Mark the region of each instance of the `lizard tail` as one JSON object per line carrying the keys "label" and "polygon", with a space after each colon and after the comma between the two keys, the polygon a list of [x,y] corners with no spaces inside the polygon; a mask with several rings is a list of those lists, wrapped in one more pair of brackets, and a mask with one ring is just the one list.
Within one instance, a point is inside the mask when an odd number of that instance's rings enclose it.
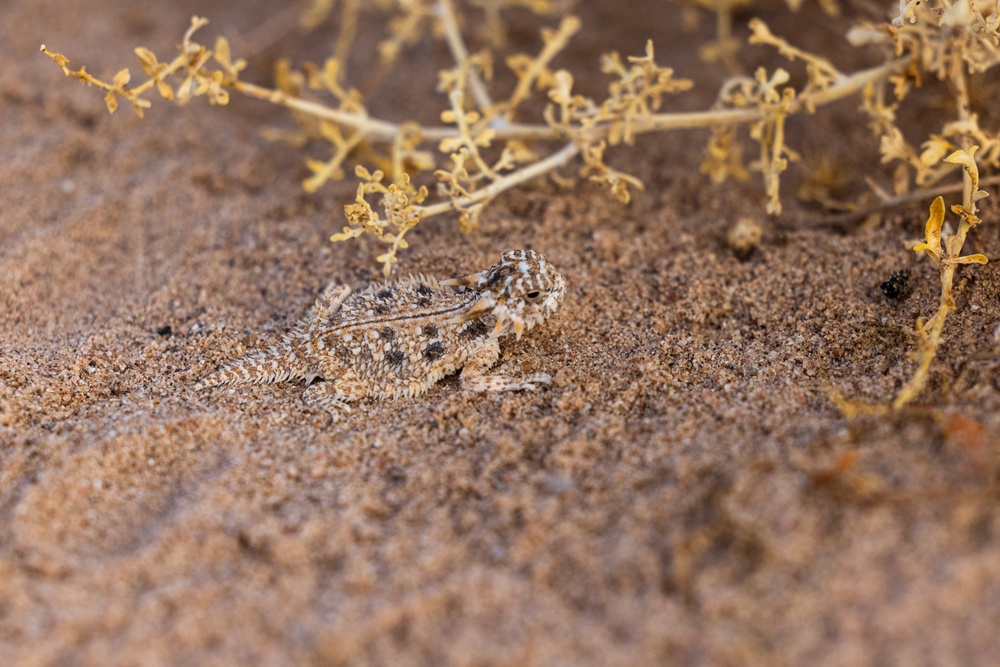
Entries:
{"label": "lizard tail", "polygon": [[302,367],[290,343],[284,342],[277,346],[272,346],[266,350],[253,352],[231,363],[224,365],[194,385],[197,390],[223,385],[246,384],[259,384],[279,382],[288,380],[303,379],[311,380],[315,375]]}

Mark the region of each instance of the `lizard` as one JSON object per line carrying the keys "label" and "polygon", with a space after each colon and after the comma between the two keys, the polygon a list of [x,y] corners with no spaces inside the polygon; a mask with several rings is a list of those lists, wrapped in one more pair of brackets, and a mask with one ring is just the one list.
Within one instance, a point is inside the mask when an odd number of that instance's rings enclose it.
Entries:
{"label": "lizard", "polygon": [[551,377],[541,372],[520,377],[487,373],[500,359],[500,338],[513,334],[517,339],[558,310],[565,293],[566,279],[538,252],[531,250],[511,250],[503,252],[499,263],[482,271],[446,280],[420,275],[372,285],[354,294],[349,286],[333,283],[323,291],[305,317],[273,345],[225,365],[196,384],[196,390],[225,385],[305,380],[304,403],[325,409],[335,421],[361,398],[389,399],[421,395],[446,376],[461,370],[460,389],[475,392],[532,390],[551,383]]}

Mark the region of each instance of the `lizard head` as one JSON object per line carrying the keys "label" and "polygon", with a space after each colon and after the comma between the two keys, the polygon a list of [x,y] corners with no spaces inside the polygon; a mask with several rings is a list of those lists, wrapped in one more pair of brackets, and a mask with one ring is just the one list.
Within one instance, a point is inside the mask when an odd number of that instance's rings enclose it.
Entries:
{"label": "lizard head", "polygon": [[542,255],[532,250],[512,250],[502,253],[501,262],[484,271],[442,282],[465,290],[471,290],[478,293],[479,297],[473,306],[462,315],[462,321],[492,315],[496,317],[496,324],[493,330],[494,335],[503,335],[513,332],[519,340],[523,333],[549,317],[559,307],[565,292],[565,279]]}

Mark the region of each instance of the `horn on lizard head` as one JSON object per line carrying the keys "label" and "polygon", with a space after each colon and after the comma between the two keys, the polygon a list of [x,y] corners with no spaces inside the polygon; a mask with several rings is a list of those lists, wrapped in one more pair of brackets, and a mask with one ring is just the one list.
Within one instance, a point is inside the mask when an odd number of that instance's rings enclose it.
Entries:
{"label": "horn on lizard head", "polygon": [[470,289],[478,287],[481,279],[485,277],[488,271],[479,272],[440,281],[440,285],[458,287],[461,289]]}

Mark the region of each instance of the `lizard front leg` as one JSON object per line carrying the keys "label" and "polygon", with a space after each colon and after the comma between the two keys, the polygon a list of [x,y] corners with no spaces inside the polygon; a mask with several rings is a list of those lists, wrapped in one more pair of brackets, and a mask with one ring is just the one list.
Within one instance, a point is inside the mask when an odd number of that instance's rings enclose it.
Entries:
{"label": "lizard front leg", "polygon": [[519,377],[500,375],[488,375],[487,373],[496,363],[499,358],[500,350],[498,341],[491,339],[487,339],[476,346],[470,353],[466,361],[461,374],[461,386],[463,390],[476,392],[497,391],[511,391],[534,390],[540,385],[547,385],[551,383],[551,378],[548,374],[537,373]]}
{"label": "lizard front leg", "polygon": [[347,285],[331,283],[317,299],[312,311],[312,318],[315,323],[323,324],[332,319],[335,314],[339,311],[351,292],[351,288]]}

